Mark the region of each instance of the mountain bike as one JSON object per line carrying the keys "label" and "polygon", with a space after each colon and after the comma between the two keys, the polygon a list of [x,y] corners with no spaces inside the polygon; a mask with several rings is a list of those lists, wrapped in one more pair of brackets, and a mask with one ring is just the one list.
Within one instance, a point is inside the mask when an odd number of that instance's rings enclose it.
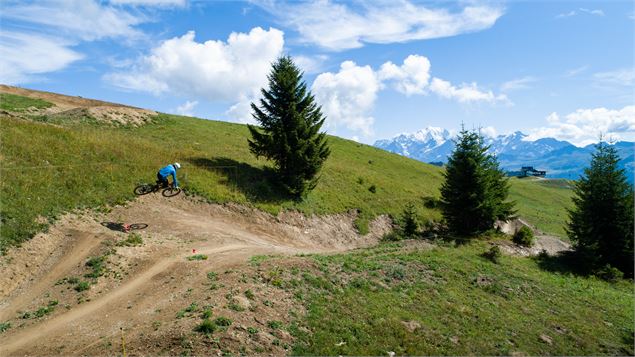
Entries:
{"label": "mountain bike", "polygon": [[172,197],[177,195],[181,192],[181,188],[177,187],[177,188],[173,187],[173,184],[169,184],[167,187],[163,185],[159,182],[155,182],[157,183],[151,184],[146,183],[138,185],[134,190],[135,195],[144,195],[162,190],[162,195],[165,197]]}

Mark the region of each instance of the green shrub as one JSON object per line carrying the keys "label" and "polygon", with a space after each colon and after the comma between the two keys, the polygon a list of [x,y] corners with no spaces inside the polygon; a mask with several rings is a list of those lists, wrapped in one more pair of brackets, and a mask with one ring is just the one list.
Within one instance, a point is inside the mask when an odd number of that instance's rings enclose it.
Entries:
{"label": "green shrub", "polygon": [[622,279],[623,279],[624,275],[623,272],[616,268],[608,264],[607,264],[596,272],[594,275],[599,278],[606,281],[611,282],[616,282]]}
{"label": "green shrub", "polygon": [[253,292],[249,289],[245,291],[244,294],[248,299],[253,300],[254,300],[255,296]]}
{"label": "green shrub", "polygon": [[494,246],[490,248],[490,250],[482,254],[482,256],[494,263],[499,264],[502,257],[502,253],[500,247],[498,246]]}
{"label": "green shrub", "polygon": [[382,238],[381,240],[390,242],[399,241],[403,239],[403,238],[400,233],[395,230],[385,234]]}
{"label": "green shrub", "polygon": [[132,233],[130,234],[129,234],[126,240],[120,241],[115,244],[118,246],[139,246],[143,244],[143,240],[141,236],[137,233]]}
{"label": "green shrub", "polygon": [[249,327],[248,326],[247,331],[250,335],[254,335],[254,334],[258,333],[258,329],[253,327]]}
{"label": "green shrub", "polygon": [[283,323],[280,321],[272,320],[274,321],[268,321],[267,324],[268,327],[274,330],[279,329],[283,326]]}
{"label": "green shrub", "polygon": [[189,257],[187,257],[187,260],[191,261],[198,260],[207,260],[208,258],[208,256],[203,254],[197,254]]}
{"label": "green shrub", "polygon": [[369,192],[370,192],[374,194],[377,192],[377,188],[376,185],[372,184],[374,185],[372,185],[368,188]]}
{"label": "green shrub", "polygon": [[205,334],[211,334],[215,331],[217,327],[216,324],[212,321],[208,319],[204,319],[202,323],[195,328],[195,331]]}
{"label": "green shrub", "polygon": [[203,319],[207,319],[211,318],[212,314],[212,309],[210,308],[206,308],[203,312],[201,316]]}
{"label": "green shrub", "polygon": [[85,277],[92,278],[97,278],[103,275],[105,257],[103,256],[100,256],[96,257],[89,258],[85,265],[91,268],[92,268],[92,272],[84,275]]}
{"label": "green shrub", "polygon": [[90,283],[85,281],[81,281],[83,282],[79,282],[74,288],[77,292],[81,292],[89,289],[90,287]]}
{"label": "green shrub", "polygon": [[513,238],[513,242],[520,245],[524,246],[529,247],[533,246],[535,240],[533,232],[530,228],[526,226],[522,226],[514,235]]}
{"label": "green shrub", "polygon": [[232,320],[228,318],[224,317],[219,317],[214,320],[214,321],[217,326],[222,326],[226,327],[231,325],[232,324]]}
{"label": "green shrub", "polygon": [[7,330],[11,327],[11,323],[9,322],[3,322],[5,323],[0,323],[0,333],[1,333]]}

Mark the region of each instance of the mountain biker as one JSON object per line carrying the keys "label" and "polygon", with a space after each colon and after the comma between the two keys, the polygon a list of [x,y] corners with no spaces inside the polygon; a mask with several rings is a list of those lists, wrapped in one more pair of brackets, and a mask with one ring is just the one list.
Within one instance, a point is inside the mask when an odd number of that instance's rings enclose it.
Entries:
{"label": "mountain biker", "polygon": [[177,170],[182,166],[177,162],[175,162],[164,167],[160,169],[157,173],[157,181],[162,187],[166,187],[169,185],[168,176],[172,175],[173,181],[173,187],[178,189],[178,181],[176,175]]}

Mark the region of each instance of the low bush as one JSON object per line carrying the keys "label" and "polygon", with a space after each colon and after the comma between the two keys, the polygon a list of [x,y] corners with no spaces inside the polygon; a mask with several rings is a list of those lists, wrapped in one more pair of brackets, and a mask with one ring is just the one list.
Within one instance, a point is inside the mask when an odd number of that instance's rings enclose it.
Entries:
{"label": "low bush", "polygon": [[499,264],[502,257],[502,253],[500,247],[498,246],[493,246],[486,252],[482,254],[482,256],[494,263]]}
{"label": "low bush", "polygon": [[195,331],[205,334],[212,334],[217,328],[216,324],[212,321],[208,319],[204,319],[202,323],[198,325],[195,329]]}
{"label": "low bush", "polygon": [[217,326],[222,326],[226,327],[231,325],[232,324],[232,320],[228,318],[224,317],[219,317],[215,319],[214,322]]}
{"label": "low bush", "polygon": [[519,245],[529,247],[533,246],[535,240],[533,232],[530,228],[526,226],[522,226],[514,235],[513,238],[513,242]]}
{"label": "low bush", "polygon": [[623,272],[616,268],[608,264],[596,271],[594,275],[599,278],[606,281],[614,283],[624,278]]}

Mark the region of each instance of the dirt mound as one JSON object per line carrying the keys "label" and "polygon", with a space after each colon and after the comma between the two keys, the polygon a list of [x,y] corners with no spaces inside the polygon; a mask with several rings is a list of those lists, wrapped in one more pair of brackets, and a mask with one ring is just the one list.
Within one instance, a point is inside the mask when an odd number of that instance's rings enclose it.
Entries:
{"label": "dirt mound", "polygon": [[[179,309],[189,305],[187,292],[209,280],[208,271],[227,271],[239,268],[253,255],[334,252],[371,245],[392,228],[388,217],[380,217],[372,223],[370,235],[358,236],[353,224],[356,215],[352,213],[321,217],[306,217],[298,213],[288,212],[275,216],[250,208],[233,204],[215,205],[183,196],[167,199],[159,195],[148,195],[127,205],[116,207],[107,213],[82,212],[66,215],[46,233],[41,234],[0,258],[0,322],[10,322],[12,327],[0,335],[0,355],[17,354],[76,354],[109,351],[99,344],[101,336],[115,336],[120,327],[135,330],[135,343],[140,343],[138,353],[144,351],[142,346],[175,337],[170,327],[157,336],[153,321],[174,321]],[[146,223],[148,228],[132,233],[122,232],[123,224]],[[212,305],[218,307],[227,289],[204,297]],[[275,338],[261,332],[261,339]],[[281,301],[294,298],[280,295]]]}
{"label": "dirt mound", "polygon": [[9,115],[21,117],[28,119],[28,115],[39,115],[76,120],[82,118],[91,118],[100,122],[108,124],[139,126],[151,121],[153,117],[157,115],[155,111],[129,106],[97,100],[71,96],[4,85],[0,85],[0,93],[4,93],[18,95],[38,99],[42,99],[55,105],[46,109],[30,108],[23,112],[8,112]]}

